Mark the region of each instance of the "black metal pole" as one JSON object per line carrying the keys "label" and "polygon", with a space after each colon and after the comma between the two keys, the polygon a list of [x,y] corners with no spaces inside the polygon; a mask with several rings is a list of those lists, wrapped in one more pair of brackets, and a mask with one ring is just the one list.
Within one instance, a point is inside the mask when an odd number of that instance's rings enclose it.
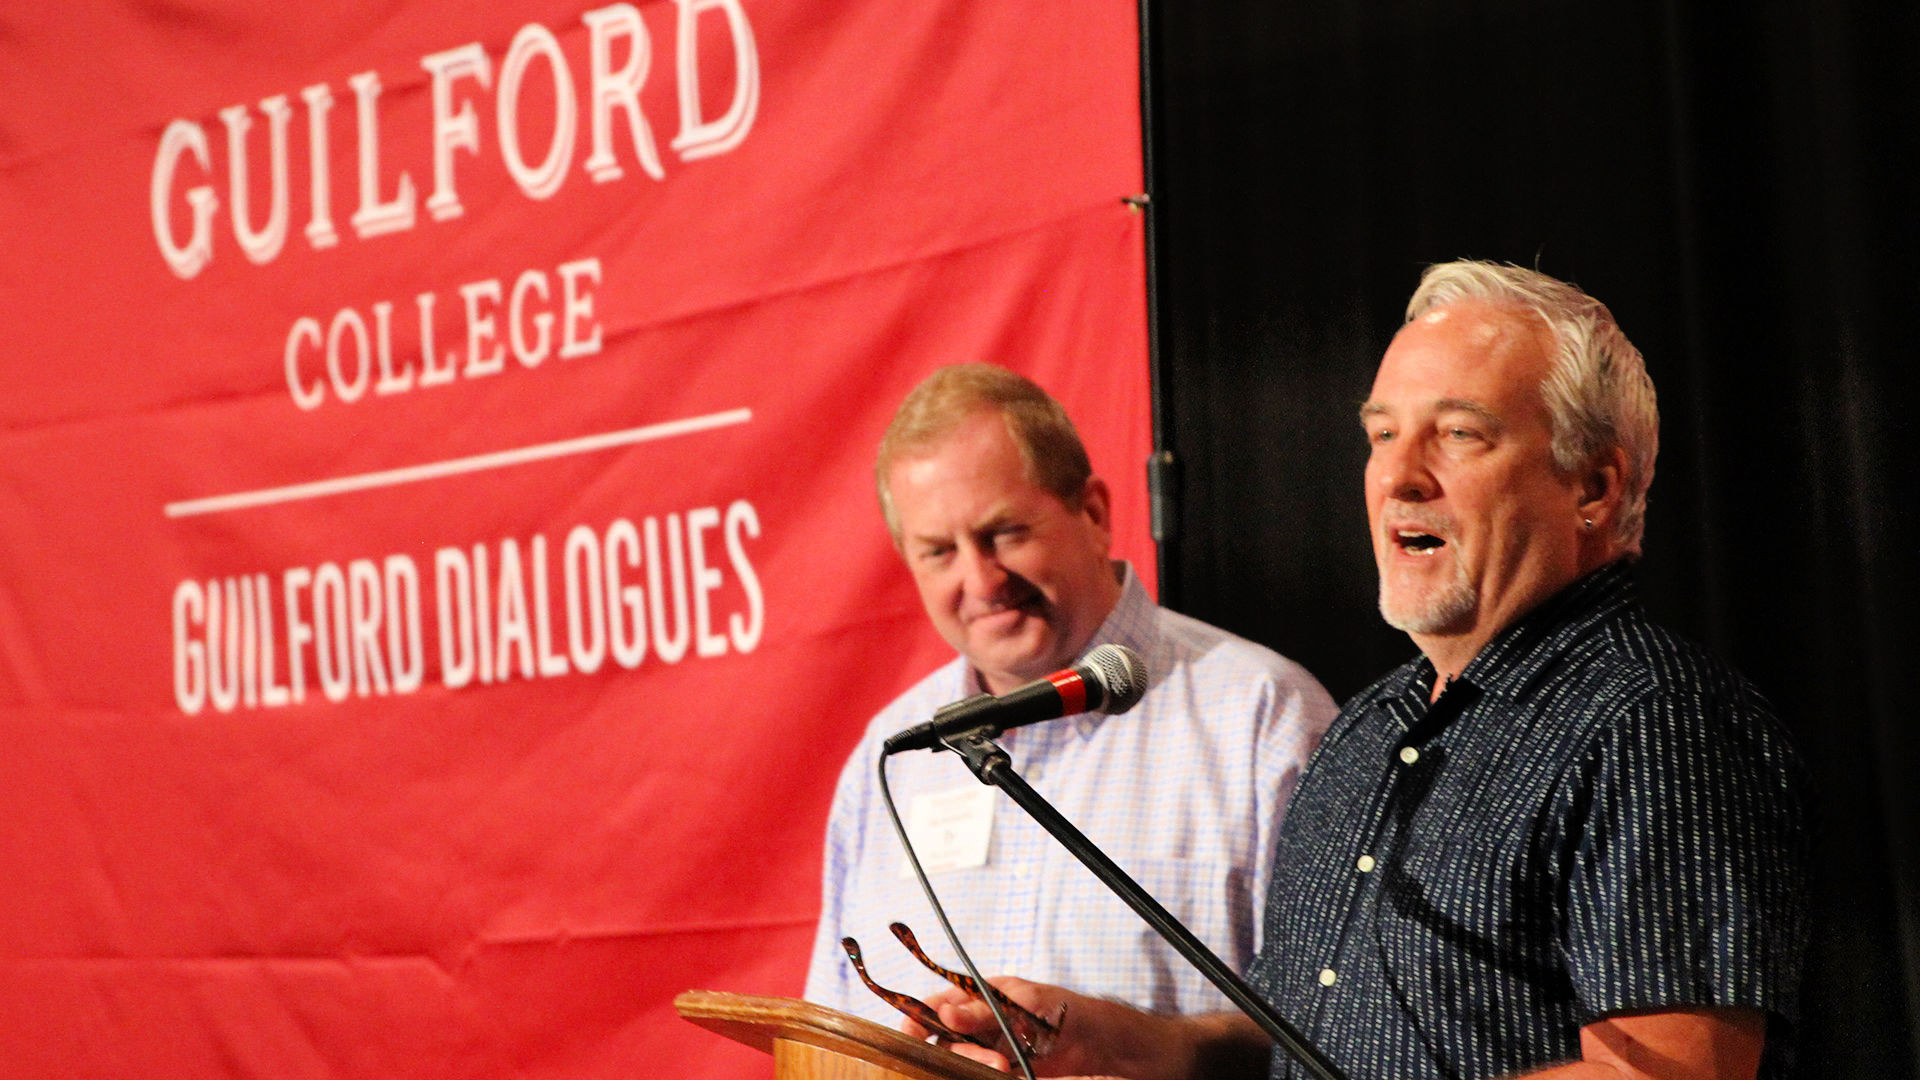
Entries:
{"label": "black metal pole", "polygon": [[1138,0],[1139,96],[1143,193],[1129,202],[1143,217],[1145,302],[1153,452],[1146,462],[1152,537],[1155,542],[1159,603],[1170,608],[1179,607],[1181,589],[1177,572],[1179,535],[1177,459],[1171,446],[1173,405],[1169,374],[1166,370],[1159,311],[1157,228],[1158,213],[1155,203],[1159,189],[1155,158],[1155,123],[1156,101],[1152,71],[1152,0]]}
{"label": "black metal pole", "polygon": [[1254,990],[1018,775],[1002,747],[978,731],[959,734],[942,742],[962,757],[980,781],[1000,788],[1116,894],[1305,1069],[1319,1080],[1347,1080],[1335,1067]]}

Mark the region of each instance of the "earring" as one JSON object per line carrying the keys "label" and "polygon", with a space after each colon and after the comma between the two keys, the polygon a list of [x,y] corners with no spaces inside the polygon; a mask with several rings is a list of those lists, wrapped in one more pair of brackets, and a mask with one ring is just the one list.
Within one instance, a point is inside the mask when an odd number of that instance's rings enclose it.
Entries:
{"label": "earring", "polygon": [[1590,518],[1583,518],[1583,528],[1590,530],[1593,528],[1594,521]]}

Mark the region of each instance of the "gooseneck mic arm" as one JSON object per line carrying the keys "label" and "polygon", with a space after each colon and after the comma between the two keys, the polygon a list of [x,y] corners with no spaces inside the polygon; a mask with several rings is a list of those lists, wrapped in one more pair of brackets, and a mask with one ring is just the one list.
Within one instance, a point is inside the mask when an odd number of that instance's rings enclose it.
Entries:
{"label": "gooseneck mic arm", "polygon": [[1345,1076],[1242,979],[1113,862],[1015,772],[1005,751],[984,731],[968,730],[943,736],[941,743],[964,758],[970,770],[983,782],[1000,788],[1153,928],[1163,938],[1317,1080],[1346,1080]]}

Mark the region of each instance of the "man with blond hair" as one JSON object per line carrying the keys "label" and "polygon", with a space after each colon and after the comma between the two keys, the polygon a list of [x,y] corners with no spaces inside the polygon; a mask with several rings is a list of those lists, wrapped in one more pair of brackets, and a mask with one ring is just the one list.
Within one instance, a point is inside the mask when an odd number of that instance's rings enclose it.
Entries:
{"label": "man with blond hair", "polygon": [[[1457,1080],[1520,1076],[1571,1080],[1743,1080],[1784,1075],[1807,924],[1803,768],[1781,722],[1740,674],[1648,618],[1632,589],[1657,447],[1655,394],[1641,359],[1602,304],[1570,285],[1519,267],[1462,261],[1429,269],[1380,365],[1360,418],[1371,447],[1364,487],[1383,618],[1409,635],[1421,654],[1347,702],[1295,796],[1278,842],[1263,945],[1248,980],[1351,1080]],[[1011,978],[1012,996],[1049,1014],[1069,1003],[1067,1028],[1035,1068],[1050,1074],[1106,1073],[1138,1080],[1258,1076],[1270,1066],[1263,1031],[1240,1015],[1151,1016]],[[981,1010],[960,998],[937,997],[943,1019],[960,1032],[985,1031]],[[1273,1078],[1308,1075],[1285,1055],[1273,1055]]]}
{"label": "man with blond hair", "polygon": [[[1335,709],[1329,696],[1303,669],[1274,652],[1153,604],[1130,567],[1111,560],[1111,497],[1061,406],[1024,376],[983,363],[934,371],[900,406],[880,445],[875,478],[884,519],[932,624],[960,655],[918,683],[875,717],[842,774],[829,819],[821,915],[805,994],[811,1000],[891,1023],[898,1014],[862,986],[841,947],[842,937],[856,937],[877,983],[909,993],[926,993],[938,982],[890,938],[888,924],[904,920],[930,948],[941,937],[881,805],[874,767],[885,736],[930,718],[939,706],[980,692],[999,694],[1068,666],[1093,646],[1114,642],[1139,652],[1151,674],[1146,696],[1125,716],[1085,713],[1009,731],[1001,740],[1022,776],[1230,963],[1244,966],[1253,957],[1275,830],[1299,774]],[[1066,986],[1151,1009],[1192,1011],[1222,1006],[1224,999],[1034,823],[972,776],[955,755],[914,753],[889,759],[889,780],[944,907],[982,970],[1035,970]]]}

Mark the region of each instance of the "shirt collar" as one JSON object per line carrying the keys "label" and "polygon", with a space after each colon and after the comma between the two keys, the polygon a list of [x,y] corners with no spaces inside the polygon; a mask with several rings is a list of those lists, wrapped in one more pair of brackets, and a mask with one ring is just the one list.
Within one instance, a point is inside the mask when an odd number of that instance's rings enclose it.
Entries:
{"label": "shirt collar", "polygon": [[[1598,627],[1615,612],[1636,602],[1630,559],[1622,559],[1592,571],[1566,587],[1494,637],[1474,657],[1456,679],[1478,690],[1512,700],[1523,698],[1548,671],[1582,649]],[[1418,700],[1423,714],[1436,676],[1432,662],[1422,655],[1383,679],[1372,698],[1378,703],[1393,699]]]}
{"label": "shirt collar", "polygon": [[1550,668],[1564,663],[1609,616],[1636,601],[1630,560],[1622,559],[1597,569],[1577,580],[1496,636],[1472,660],[1459,676],[1485,691],[1511,699],[1523,697]]}

